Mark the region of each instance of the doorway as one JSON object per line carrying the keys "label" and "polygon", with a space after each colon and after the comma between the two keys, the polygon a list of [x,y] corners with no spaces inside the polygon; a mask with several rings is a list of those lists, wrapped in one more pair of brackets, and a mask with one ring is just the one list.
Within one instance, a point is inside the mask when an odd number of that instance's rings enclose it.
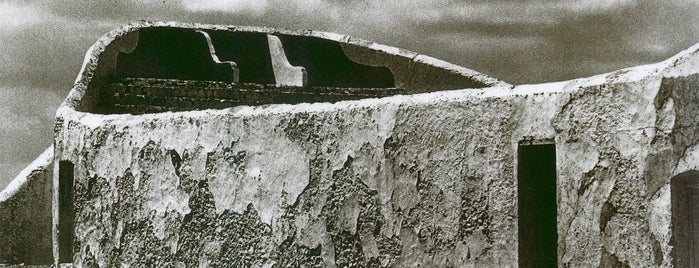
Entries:
{"label": "doorway", "polygon": [[59,161],[59,198],[58,231],[58,243],[59,263],[72,263],[73,251],[74,223],[75,212],[74,211],[73,189],[74,183],[74,165],[69,161]]}
{"label": "doorway", "polygon": [[672,231],[671,244],[673,247],[672,252],[674,267],[699,267],[699,171],[692,170],[679,174],[671,179],[671,197]]}
{"label": "doorway", "polygon": [[557,267],[557,234],[556,165],[555,144],[524,144],[520,143],[518,147],[518,230],[518,251],[519,267]]}

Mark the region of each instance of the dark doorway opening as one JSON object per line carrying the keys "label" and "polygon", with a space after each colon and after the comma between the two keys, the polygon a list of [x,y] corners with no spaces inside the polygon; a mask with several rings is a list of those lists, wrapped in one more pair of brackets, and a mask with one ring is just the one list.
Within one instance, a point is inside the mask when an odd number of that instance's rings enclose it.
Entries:
{"label": "dark doorway opening", "polygon": [[674,267],[699,267],[699,171],[692,170],[679,174],[671,179],[671,200],[672,228],[671,245],[673,246],[672,253],[674,263]]}
{"label": "dark doorway opening", "polygon": [[73,251],[74,225],[74,219],[75,215],[74,208],[73,192],[74,180],[74,165],[69,161],[59,161],[59,203],[58,238],[59,263],[72,263]]}
{"label": "dark doorway opening", "polygon": [[518,249],[519,267],[557,267],[557,234],[556,165],[555,144],[532,144],[528,142],[527,144],[520,143],[518,149],[518,241]]}

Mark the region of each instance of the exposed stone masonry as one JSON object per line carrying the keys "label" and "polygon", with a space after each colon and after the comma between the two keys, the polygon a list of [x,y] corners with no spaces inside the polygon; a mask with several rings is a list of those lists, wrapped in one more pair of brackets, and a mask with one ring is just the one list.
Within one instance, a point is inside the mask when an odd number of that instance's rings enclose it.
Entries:
{"label": "exposed stone masonry", "polygon": [[298,87],[241,83],[237,84],[217,81],[206,81],[142,78],[125,78],[116,80],[101,91],[98,111],[102,113],[125,113],[138,114],[169,111],[177,111],[226,108],[241,105],[257,105],[281,103],[292,104],[307,102],[332,102],[389,96],[403,93],[404,89],[396,88],[348,88],[326,87]]}

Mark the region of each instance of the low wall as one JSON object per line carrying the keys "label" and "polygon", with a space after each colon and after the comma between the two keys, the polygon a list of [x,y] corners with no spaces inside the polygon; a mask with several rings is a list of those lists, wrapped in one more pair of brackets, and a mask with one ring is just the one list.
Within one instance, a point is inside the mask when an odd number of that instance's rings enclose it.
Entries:
{"label": "low wall", "polygon": [[252,84],[234,84],[225,82],[140,78],[126,78],[115,81],[101,90],[99,105],[96,110],[100,113],[126,113],[137,114],[170,111],[179,111],[213,109],[220,109],[242,105],[287,104],[322,102],[333,102],[390,96],[404,93],[404,89],[394,88],[348,88],[326,87],[298,87]]}
{"label": "low wall", "polygon": [[0,194],[0,264],[49,264],[53,262],[51,229],[52,217],[51,211],[52,205],[52,181],[53,145],[47,149],[19,174]]}

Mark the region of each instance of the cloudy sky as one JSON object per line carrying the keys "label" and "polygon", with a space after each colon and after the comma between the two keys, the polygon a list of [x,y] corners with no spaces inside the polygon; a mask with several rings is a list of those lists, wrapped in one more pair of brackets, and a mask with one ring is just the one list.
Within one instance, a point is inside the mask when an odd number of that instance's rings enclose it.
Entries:
{"label": "cloudy sky", "polygon": [[312,29],[341,33],[411,50],[464,66],[514,84],[535,83],[564,80],[606,72],[625,67],[661,61],[699,41],[699,0],[471,0],[463,1],[403,0],[391,1],[375,0],[310,0],[293,2],[289,0],[165,0],[155,1],[133,0],[91,1],[22,1],[0,0],[0,147],[2,154],[0,161],[0,188],[4,187],[19,171],[51,143],[54,112],[71,87],[88,47],[109,30],[135,20],[171,20],[217,24],[259,25],[297,29]]}

